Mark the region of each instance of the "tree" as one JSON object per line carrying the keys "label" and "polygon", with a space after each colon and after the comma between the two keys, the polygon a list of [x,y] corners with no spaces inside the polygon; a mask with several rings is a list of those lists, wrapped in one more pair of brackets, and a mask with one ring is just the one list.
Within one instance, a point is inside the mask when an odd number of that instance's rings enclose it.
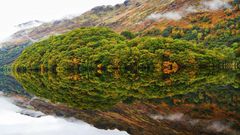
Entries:
{"label": "tree", "polygon": [[157,36],[161,35],[161,31],[159,29],[155,28],[152,29],[147,31],[144,35],[145,36]]}
{"label": "tree", "polygon": [[128,31],[124,31],[120,33],[122,34],[121,35],[127,38],[128,39],[132,39],[136,37],[135,34],[131,33],[133,32]]}
{"label": "tree", "polygon": [[170,35],[172,32],[173,27],[172,26],[168,26],[167,28],[163,30],[162,35],[163,37],[167,37],[170,36]]}

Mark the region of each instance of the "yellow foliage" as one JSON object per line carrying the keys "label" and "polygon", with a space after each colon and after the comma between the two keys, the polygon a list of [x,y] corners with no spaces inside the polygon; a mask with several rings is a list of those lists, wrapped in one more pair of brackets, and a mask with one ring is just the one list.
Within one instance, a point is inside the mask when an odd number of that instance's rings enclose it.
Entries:
{"label": "yellow foliage", "polygon": [[103,67],[103,65],[102,64],[98,64],[97,67],[98,69],[102,69]]}
{"label": "yellow foliage", "polygon": [[80,62],[80,60],[76,58],[73,58],[72,63],[75,64],[79,64]]}

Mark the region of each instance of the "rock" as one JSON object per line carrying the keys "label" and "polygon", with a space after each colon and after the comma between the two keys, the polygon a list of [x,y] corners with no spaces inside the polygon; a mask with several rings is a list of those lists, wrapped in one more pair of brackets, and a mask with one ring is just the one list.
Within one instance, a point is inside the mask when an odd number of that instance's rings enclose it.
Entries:
{"label": "rock", "polygon": [[95,12],[93,13],[105,12],[109,11],[114,10],[114,7],[109,5],[107,6],[98,6],[92,9],[91,11]]}
{"label": "rock", "polygon": [[130,6],[131,5],[131,1],[130,0],[126,0],[124,3],[125,6]]}

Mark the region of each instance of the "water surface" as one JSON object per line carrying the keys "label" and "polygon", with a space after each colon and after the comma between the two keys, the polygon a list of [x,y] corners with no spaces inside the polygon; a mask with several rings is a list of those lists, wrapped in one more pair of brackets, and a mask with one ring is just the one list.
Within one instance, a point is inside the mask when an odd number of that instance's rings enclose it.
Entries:
{"label": "water surface", "polygon": [[117,129],[113,130],[108,130],[98,129],[87,123],[76,119],[72,117],[65,118],[63,117],[59,117],[55,115],[51,115],[45,114],[39,111],[36,111],[30,104],[32,100],[37,100],[35,96],[27,93],[23,88],[13,77],[5,75],[0,75],[0,88],[1,92],[0,99],[0,127],[1,135],[51,135],[55,134],[62,135],[127,135],[127,132],[121,132]]}
{"label": "water surface", "polygon": [[[240,134],[240,72],[233,70],[224,71],[208,70],[183,70],[169,76],[160,72],[149,71],[127,72],[120,71],[106,72],[59,73],[53,73],[49,72],[45,73],[32,72],[20,73],[14,73],[14,78],[9,76],[1,77],[6,79],[0,80],[1,88],[5,88],[3,94],[15,102],[7,102],[5,106],[14,106],[18,108],[30,109],[35,111],[34,113],[26,111],[20,114],[23,120],[34,119],[38,122],[30,125],[34,127],[32,131],[27,128],[22,131],[29,131],[29,134],[37,133],[38,130],[51,134],[55,133],[64,134],[68,133],[76,135],[81,134],[126,134],[141,135],[176,134],[183,135],[188,134],[192,135],[201,134],[218,134],[235,135]],[[16,129],[30,126],[22,123],[17,123]],[[52,122],[52,127],[47,125]],[[1,128],[5,126],[3,121]],[[31,116],[36,113],[36,117]]]}

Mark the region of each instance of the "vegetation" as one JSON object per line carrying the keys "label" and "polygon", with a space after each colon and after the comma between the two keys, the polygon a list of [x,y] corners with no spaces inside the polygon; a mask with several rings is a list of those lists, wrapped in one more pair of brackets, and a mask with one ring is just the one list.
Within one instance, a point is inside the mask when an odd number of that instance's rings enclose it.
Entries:
{"label": "vegetation", "polygon": [[[226,121],[229,126],[233,126],[239,129],[239,124],[238,115],[240,111],[239,99],[240,95],[239,90],[240,79],[239,72],[235,70],[226,72],[217,69],[229,69],[239,68],[240,56],[240,17],[235,9],[239,7],[239,0],[236,0],[234,9],[227,9],[224,11],[214,11],[211,13],[193,13],[186,16],[177,22],[172,20],[156,21],[150,20],[144,21],[150,13],[159,9],[155,8],[141,11],[147,11],[140,14],[134,15],[133,5],[131,6],[130,19],[122,16],[122,12],[117,12],[125,9],[120,4],[117,10],[112,7],[98,7],[87,13],[95,12],[94,14],[86,15],[79,18],[80,25],[75,25],[73,20],[69,25],[60,22],[58,29],[67,26],[72,29],[78,26],[108,26],[119,32],[119,34],[108,28],[102,27],[90,27],[80,28],[69,32],[62,35],[54,36],[36,43],[26,48],[13,64],[13,74],[17,80],[24,88],[29,93],[42,99],[46,99],[52,103],[56,103],[54,107],[60,106],[60,108],[68,112],[71,116],[75,114],[79,118],[88,117],[89,120],[97,120],[97,125],[101,127],[116,127],[120,125],[120,130],[127,127],[125,130],[131,134],[131,125],[140,125],[140,130],[135,130],[144,133],[142,129],[147,129],[158,132],[150,128],[159,121],[160,125],[168,130],[174,127],[183,129],[188,128],[184,133],[188,130],[197,133],[193,129],[199,128],[201,123],[203,130],[207,135],[206,128],[215,121]],[[151,117],[153,115],[165,117],[169,117],[177,112],[184,115],[183,120],[177,121],[155,119]],[[49,29],[38,29],[34,34],[42,36],[49,32],[55,31],[56,26],[48,26]],[[57,109],[49,110],[49,106],[43,105],[41,106],[52,113]],[[215,20],[213,16],[219,13],[223,18]],[[182,123],[193,126],[192,129],[185,126],[180,127]],[[63,111],[58,111],[56,114],[63,116]],[[139,10],[146,5],[142,4],[136,11],[140,11]],[[120,15],[122,17],[112,17],[116,13]],[[122,31],[122,27],[132,31]],[[170,2],[172,7],[177,4]],[[174,132],[182,133],[175,129]],[[3,71],[9,68],[3,67]],[[71,107],[71,111],[65,108]],[[149,128],[143,126],[149,124]],[[88,21],[81,21],[81,18]],[[36,108],[40,108],[38,103]],[[193,120],[198,120],[196,124]],[[106,15],[112,16],[105,18]],[[158,131],[162,132],[161,127]],[[171,12],[171,9],[165,9]]]}
{"label": "vegetation", "polygon": [[0,84],[1,92],[5,94],[6,95],[15,94],[19,94],[23,96],[29,96],[22,86],[16,81],[14,77],[11,76],[6,73],[2,73],[0,70]]}
{"label": "vegetation", "polygon": [[132,39],[136,37],[135,34],[131,33],[133,32],[128,31],[125,31],[121,32],[121,35],[128,39]]}
{"label": "vegetation", "polygon": [[[205,23],[209,20],[210,20],[207,16],[203,16],[199,18],[196,20],[192,19],[192,27],[188,28],[177,27],[170,26],[164,29],[161,33],[157,32],[157,34],[150,34],[152,37],[153,36],[157,36],[170,37],[174,39],[182,39],[190,41],[195,43],[202,44],[206,47],[211,49],[214,48],[220,48],[229,47],[235,49],[235,47],[240,46],[239,44],[240,40],[239,39],[240,33],[239,28],[240,30],[240,17],[239,15],[236,17],[227,19],[222,21],[218,23],[213,27],[210,27],[208,23],[202,26],[198,25],[201,21]],[[153,30],[149,30],[150,31],[146,31],[140,35],[149,35],[148,33],[153,33]]]}
{"label": "vegetation", "polygon": [[[234,49],[226,47],[221,48],[207,49],[203,44],[199,44],[180,39],[176,39],[160,37],[145,36],[132,39],[130,32],[124,32],[124,37],[107,28],[89,27],[91,28],[81,28],[59,36],[53,36],[46,40],[37,43],[27,48],[23,52],[13,65],[15,70],[39,70],[44,71],[49,70],[53,71],[76,70],[89,70],[91,69],[106,70],[110,71],[114,69],[132,70],[145,69],[162,70],[166,73],[176,72],[181,67],[218,67],[235,66],[232,64],[235,59]],[[169,35],[173,28],[168,28],[162,33],[166,36]],[[129,39],[128,41],[125,37]]]}
{"label": "vegetation", "polygon": [[12,47],[2,47],[0,50],[0,66],[4,66],[9,64],[13,62],[21,53],[27,45],[26,43],[25,45],[21,45]]}
{"label": "vegetation", "polygon": [[[94,72],[68,73],[60,73],[56,74],[51,72],[46,73],[32,72],[28,72],[24,73],[16,72],[14,74],[16,78],[28,92],[35,95],[49,100],[54,103],[62,103],[74,108],[95,110],[102,109],[109,109],[118,103],[122,103],[130,104],[136,101],[148,101],[157,103],[163,101],[170,105],[174,104],[174,99],[181,99],[182,103],[196,104],[209,103],[216,104],[223,109],[228,109],[230,111],[236,111],[240,112],[239,107],[239,91],[234,88],[239,88],[239,76],[236,71],[231,72],[217,71],[196,71],[191,69],[189,70],[184,70],[172,75],[165,75],[160,72],[149,72],[143,71],[137,72],[122,72],[116,71],[112,73],[105,72],[101,74]],[[224,87],[230,85],[232,87]],[[220,97],[222,98],[215,98]]]}

